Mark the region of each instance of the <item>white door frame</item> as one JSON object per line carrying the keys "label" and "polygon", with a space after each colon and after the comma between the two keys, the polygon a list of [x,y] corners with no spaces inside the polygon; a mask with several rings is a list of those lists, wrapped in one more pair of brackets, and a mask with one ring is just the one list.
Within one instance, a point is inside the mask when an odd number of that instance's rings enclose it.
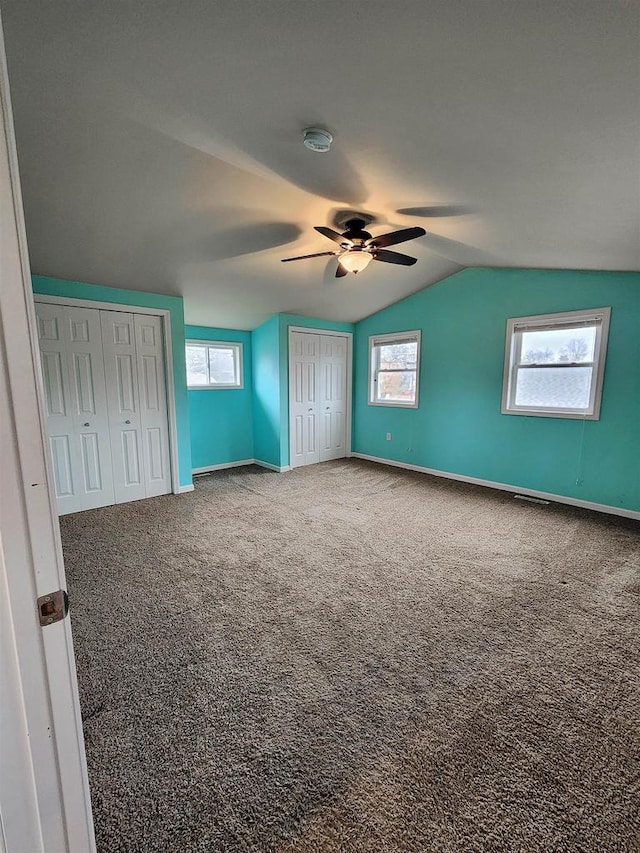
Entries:
{"label": "white door frame", "polygon": [[1,847],[8,853],[60,853],[95,852],[95,844],[70,621],[68,617],[41,628],[38,618],[37,597],[65,588],[65,574],[46,438],[42,385],[29,264],[4,47],[0,23],[0,310],[0,575],[2,630],[2,654],[0,660],[0,687],[2,691],[0,799]]}
{"label": "white door frame", "polygon": [[67,297],[44,295],[33,293],[33,300],[37,303],[48,303],[131,313],[160,316],[163,326],[166,387],[172,494],[181,494],[179,479],[178,460],[177,427],[175,393],[175,387],[173,373],[171,328],[171,312],[167,309],[148,308],[143,306],[114,303]]}
{"label": "white door frame", "polygon": [[293,455],[293,437],[291,427],[291,380],[289,372],[292,333],[303,333],[321,335],[326,335],[334,337],[342,337],[347,339],[346,385],[345,416],[346,420],[345,431],[345,457],[352,457],[351,443],[352,439],[352,391],[353,357],[353,332],[339,332],[326,329],[289,325],[287,339],[287,427],[289,434],[289,465]]}

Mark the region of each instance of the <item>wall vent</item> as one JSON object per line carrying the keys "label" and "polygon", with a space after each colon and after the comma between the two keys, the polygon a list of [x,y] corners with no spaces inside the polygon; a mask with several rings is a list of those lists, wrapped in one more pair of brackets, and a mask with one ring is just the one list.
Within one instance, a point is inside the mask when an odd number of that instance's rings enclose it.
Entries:
{"label": "wall vent", "polygon": [[513,498],[517,499],[532,502],[538,504],[544,505],[548,505],[550,501],[531,496],[519,494],[515,494]]}

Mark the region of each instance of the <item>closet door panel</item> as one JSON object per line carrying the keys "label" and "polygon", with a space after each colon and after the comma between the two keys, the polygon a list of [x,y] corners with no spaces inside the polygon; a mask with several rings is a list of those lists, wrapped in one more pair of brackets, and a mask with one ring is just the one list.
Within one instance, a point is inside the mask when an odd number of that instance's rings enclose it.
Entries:
{"label": "closet door panel", "polygon": [[142,451],[142,421],[140,412],[134,318],[133,313],[100,311],[104,355],[112,455],[113,475],[116,504],[146,497],[144,467]]}
{"label": "closet door panel", "polygon": [[290,336],[289,373],[290,381],[289,399],[290,457],[290,466],[295,467],[315,463],[320,460],[319,432],[318,379],[320,352],[320,339],[318,335],[294,332]]}
{"label": "closet door panel", "polygon": [[320,374],[319,405],[321,414],[322,431],[320,449],[320,462],[344,457],[346,453],[346,403],[347,339],[343,337],[324,335],[320,335]]}
{"label": "closet door panel", "polygon": [[[81,461],[85,488],[87,492],[98,492],[102,490],[103,486],[103,464],[99,448],[99,437],[98,433],[83,432],[80,437],[81,451]],[[110,458],[106,463],[110,464]]]}
{"label": "closet door panel", "polygon": [[53,466],[56,498],[59,502],[69,498],[69,504],[66,508],[66,512],[73,512],[80,508],[79,500],[75,492],[74,484],[78,478],[74,476],[70,442],[70,437],[67,433],[60,435],[52,435],[49,439]]}
{"label": "closet door panel", "polygon": [[114,503],[114,492],[111,474],[111,454],[99,310],[36,302],[36,311],[44,384],[48,435],[53,465],[54,483],[59,513],[64,514]]}
{"label": "closet door panel", "polygon": [[138,374],[139,378],[142,443],[145,471],[145,489],[148,497],[167,493],[171,491],[169,443],[163,339],[161,318],[156,316],[136,315],[134,319]]}

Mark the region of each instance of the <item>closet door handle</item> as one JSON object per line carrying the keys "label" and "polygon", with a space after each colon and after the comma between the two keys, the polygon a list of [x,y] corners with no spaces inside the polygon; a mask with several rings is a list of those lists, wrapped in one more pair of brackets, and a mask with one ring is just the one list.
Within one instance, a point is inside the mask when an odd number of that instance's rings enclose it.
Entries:
{"label": "closet door handle", "polygon": [[89,427],[90,425],[90,423],[88,422],[86,422],[82,425],[85,427]]}
{"label": "closet door handle", "polygon": [[132,422],[129,420],[125,420],[125,424],[129,424]]}

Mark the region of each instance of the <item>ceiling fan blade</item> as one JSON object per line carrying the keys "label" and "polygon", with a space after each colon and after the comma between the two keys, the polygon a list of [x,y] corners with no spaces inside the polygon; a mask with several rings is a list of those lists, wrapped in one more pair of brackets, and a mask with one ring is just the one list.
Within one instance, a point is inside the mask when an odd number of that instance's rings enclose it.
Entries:
{"label": "ceiling fan blade", "polygon": [[385,247],[397,244],[426,235],[425,229],[420,227],[414,227],[410,228],[402,229],[375,237],[367,242],[367,246]]}
{"label": "ceiling fan blade", "polygon": [[338,263],[335,275],[336,278],[342,277],[347,275],[347,271],[338,261]]}
{"label": "ceiling fan blade", "polygon": [[281,262],[287,262],[300,260],[312,258],[322,256],[333,256],[338,253],[328,251],[326,252],[321,252],[307,255],[303,256],[292,257],[292,258],[281,259]]}
{"label": "ceiling fan blade", "polygon": [[467,206],[455,204],[434,204],[432,205],[421,206],[402,208],[395,211],[399,214],[409,216],[436,218],[453,217],[462,216],[474,212],[473,208]]}
{"label": "ceiling fan blade", "polygon": [[348,244],[349,245],[353,245],[351,240],[347,239],[337,232],[330,228],[323,226],[314,226],[315,230],[324,236],[332,240],[340,245]]}
{"label": "ceiling fan blade", "polygon": [[372,253],[373,260],[400,265],[411,266],[417,262],[417,258],[395,252],[383,250],[377,250]]}

